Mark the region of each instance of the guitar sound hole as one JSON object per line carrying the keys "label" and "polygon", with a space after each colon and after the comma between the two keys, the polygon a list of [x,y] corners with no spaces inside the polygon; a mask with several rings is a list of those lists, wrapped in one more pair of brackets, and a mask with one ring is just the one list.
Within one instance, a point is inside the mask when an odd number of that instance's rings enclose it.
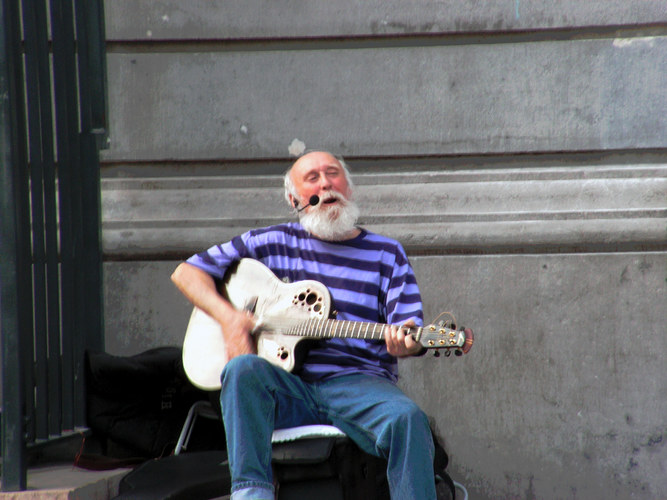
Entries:
{"label": "guitar sound hole", "polygon": [[308,294],[306,298],[306,303],[309,305],[313,305],[317,300],[317,294],[316,294],[312,292]]}

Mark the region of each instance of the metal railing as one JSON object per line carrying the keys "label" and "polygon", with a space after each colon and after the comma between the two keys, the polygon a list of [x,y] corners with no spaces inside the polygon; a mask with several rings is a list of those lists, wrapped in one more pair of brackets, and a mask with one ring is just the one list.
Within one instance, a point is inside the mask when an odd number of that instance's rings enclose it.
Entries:
{"label": "metal railing", "polygon": [[2,491],[13,491],[26,489],[26,464],[30,449],[85,428],[84,350],[104,348],[100,223],[100,185],[98,149],[106,140],[106,67],[102,0],[0,0],[0,169],[0,256],[0,321],[2,337]]}

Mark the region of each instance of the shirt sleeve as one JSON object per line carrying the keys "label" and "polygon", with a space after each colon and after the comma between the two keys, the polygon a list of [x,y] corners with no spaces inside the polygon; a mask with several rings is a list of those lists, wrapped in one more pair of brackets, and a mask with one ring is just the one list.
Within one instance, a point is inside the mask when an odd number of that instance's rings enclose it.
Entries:
{"label": "shirt sleeve", "polygon": [[399,244],[392,275],[389,283],[389,287],[386,298],[386,314],[387,322],[391,324],[403,324],[409,320],[413,320],[417,326],[422,326],[423,322],[422,299],[415,275],[407,256],[402,248]]}
{"label": "shirt sleeve", "polygon": [[196,254],[187,259],[186,262],[199,268],[216,278],[222,279],[230,265],[239,260],[246,257],[252,257],[252,251],[248,245],[250,236],[248,232],[243,235],[238,236],[225,243],[213,246],[207,250]]}

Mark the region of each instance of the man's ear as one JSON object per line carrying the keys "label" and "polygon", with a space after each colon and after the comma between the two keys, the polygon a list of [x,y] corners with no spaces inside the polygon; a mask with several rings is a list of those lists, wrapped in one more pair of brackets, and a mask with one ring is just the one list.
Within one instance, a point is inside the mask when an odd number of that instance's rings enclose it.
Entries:
{"label": "man's ear", "polygon": [[299,203],[291,193],[289,196],[290,202],[295,209],[297,209],[299,204]]}

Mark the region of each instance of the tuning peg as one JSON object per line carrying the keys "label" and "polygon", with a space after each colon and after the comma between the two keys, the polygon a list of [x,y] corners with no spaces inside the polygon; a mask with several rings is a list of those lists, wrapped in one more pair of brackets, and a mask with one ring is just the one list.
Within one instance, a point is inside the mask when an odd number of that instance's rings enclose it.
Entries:
{"label": "tuning peg", "polygon": [[446,351],[445,352],[445,357],[450,357],[451,353],[451,352],[452,351],[448,350]]}
{"label": "tuning peg", "polygon": [[434,357],[440,357],[440,351],[436,349],[434,352]]}
{"label": "tuning peg", "polygon": [[454,352],[456,356],[462,356],[463,353],[462,350],[458,349],[457,348]]}

